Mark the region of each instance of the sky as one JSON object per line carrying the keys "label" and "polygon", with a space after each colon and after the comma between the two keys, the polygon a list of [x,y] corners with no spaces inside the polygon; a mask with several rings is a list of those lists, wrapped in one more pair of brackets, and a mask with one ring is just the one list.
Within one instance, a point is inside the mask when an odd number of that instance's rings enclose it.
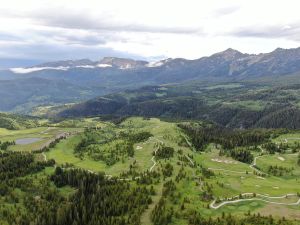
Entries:
{"label": "sky", "polygon": [[124,57],[153,61],[165,58],[181,58],[194,59],[209,55],[229,48],[233,48],[245,53],[263,53],[272,51],[278,47],[285,48],[293,48],[300,47],[300,0],[182,0],[65,0],[0,0],[0,65],[26,65],[41,62],[70,59],[89,58],[93,60],[98,60],[105,56]]}

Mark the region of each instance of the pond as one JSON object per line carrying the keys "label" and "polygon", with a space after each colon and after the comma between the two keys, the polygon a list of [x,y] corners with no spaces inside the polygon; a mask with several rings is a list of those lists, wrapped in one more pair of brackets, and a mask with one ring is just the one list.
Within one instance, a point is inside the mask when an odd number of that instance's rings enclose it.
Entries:
{"label": "pond", "polygon": [[23,139],[18,139],[14,142],[18,145],[25,145],[34,143],[39,141],[43,139],[41,138],[21,138]]}

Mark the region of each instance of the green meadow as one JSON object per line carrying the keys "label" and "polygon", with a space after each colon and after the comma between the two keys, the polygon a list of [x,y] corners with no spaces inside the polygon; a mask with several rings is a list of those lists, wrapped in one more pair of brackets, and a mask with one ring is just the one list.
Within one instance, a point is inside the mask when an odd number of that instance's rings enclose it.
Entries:
{"label": "green meadow", "polygon": [[[162,183],[169,180],[175,181],[180,172],[186,173],[184,177],[176,182],[175,200],[167,200],[167,207],[172,207],[181,214],[191,210],[197,210],[207,217],[221,216],[223,212],[242,216],[249,211],[262,213],[264,215],[272,214],[279,217],[283,210],[288,217],[295,218],[299,210],[299,206],[288,205],[298,201],[299,196],[289,196],[281,198],[271,198],[300,193],[300,167],[297,163],[298,153],[293,154],[287,153],[270,155],[265,153],[261,156],[257,151],[252,153],[257,156],[256,163],[257,168],[266,174],[270,166],[280,166],[286,168],[292,168],[292,173],[280,176],[275,176],[271,174],[262,177],[248,164],[237,161],[233,158],[219,155],[221,147],[213,143],[209,144],[204,152],[197,152],[189,146],[188,140],[184,139],[185,135],[176,123],[166,122],[155,118],[147,119],[139,117],[130,117],[118,125],[108,122],[102,122],[97,118],[90,118],[79,121],[75,120],[53,124],[49,127],[42,127],[12,131],[0,128],[0,141],[13,141],[24,138],[41,138],[42,140],[31,144],[10,146],[8,151],[28,151],[39,148],[62,132],[74,133],[66,139],[62,140],[48,151],[42,154],[37,154],[37,160],[54,159],[58,167],[68,165],[75,168],[80,168],[94,172],[103,172],[108,175],[119,176],[123,173],[129,171],[130,167],[134,166],[135,171],[139,173],[151,170],[161,172],[168,163],[172,165],[172,175],[155,184],[156,196],[153,197],[153,202],[142,216],[142,221],[149,225],[151,211],[162,195]],[[88,127],[95,127],[103,132],[106,137],[116,135],[116,137],[123,133],[149,132],[153,136],[144,141],[134,144],[134,155],[130,157],[124,157],[112,165],[108,165],[102,160],[96,160],[86,152],[80,157],[73,151],[83,138],[83,130]],[[253,200],[247,200],[246,196],[243,201],[227,204],[215,209],[210,206],[215,198],[220,200],[214,206],[230,200],[234,197],[244,193],[252,193],[265,196],[258,196]],[[153,153],[159,144],[174,148],[174,155],[167,159],[153,159]],[[278,136],[271,141],[278,143],[286,143],[286,138],[291,145],[295,145],[300,137],[300,133],[295,132]],[[109,140],[109,143],[103,143],[100,137],[99,142],[99,148],[110,149],[106,146],[113,146],[118,142],[118,138]],[[37,174],[37,183],[42,177],[52,173],[55,168],[48,168]],[[66,196],[75,191],[69,187],[59,189],[62,195]],[[203,194],[207,191],[210,186],[213,198],[208,200],[202,198]],[[175,217],[172,224],[187,224],[185,220]],[[212,172],[211,177],[204,177],[201,167]],[[185,211],[179,209],[184,201]],[[17,194],[23,196],[22,191]]]}

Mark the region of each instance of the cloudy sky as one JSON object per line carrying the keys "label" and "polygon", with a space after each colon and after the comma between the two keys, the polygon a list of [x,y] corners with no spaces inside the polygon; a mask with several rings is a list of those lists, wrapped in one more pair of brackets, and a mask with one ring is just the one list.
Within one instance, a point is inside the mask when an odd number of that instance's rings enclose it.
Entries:
{"label": "cloudy sky", "polygon": [[287,48],[300,47],[300,4],[299,0],[178,0],[60,0],[0,0],[0,62],[10,62],[13,58],[15,64],[28,64],[32,63],[65,59],[75,59],[84,58],[99,59],[105,56],[127,57],[154,60],[169,57],[180,57],[192,59],[202,57],[231,47],[242,52],[252,53],[269,52],[278,47]]}

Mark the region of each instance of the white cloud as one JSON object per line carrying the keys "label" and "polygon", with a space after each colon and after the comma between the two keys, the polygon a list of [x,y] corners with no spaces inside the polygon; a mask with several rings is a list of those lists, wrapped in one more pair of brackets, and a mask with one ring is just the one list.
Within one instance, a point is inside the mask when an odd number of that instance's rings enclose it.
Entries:
{"label": "white cloud", "polygon": [[99,58],[106,54],[112,55],[148,58],[173,57],[198,58],[231,47],[249,53],[267,52],[279,47],[287,48],[298,47],[300,42],[300,15],[298,11],[300,7],[300,2],[296,0],[253,0],[249,1],[235,0],[212,0],[208,1],[200,0],[125,0],[25,0],[11,0],[0,3],[0,44],[1,50],[0,57],[39,58],[47,60],[70,58]]}
{"label": "white cloud", "polygon": [[58,67],[39,67],[23,68],[11,68],[10,70],[15,73],[22,74],[24,74],[38,71],[45,70],[64,70],[64,71],[69,69],[69,67],[64,67],[60,66]]}

